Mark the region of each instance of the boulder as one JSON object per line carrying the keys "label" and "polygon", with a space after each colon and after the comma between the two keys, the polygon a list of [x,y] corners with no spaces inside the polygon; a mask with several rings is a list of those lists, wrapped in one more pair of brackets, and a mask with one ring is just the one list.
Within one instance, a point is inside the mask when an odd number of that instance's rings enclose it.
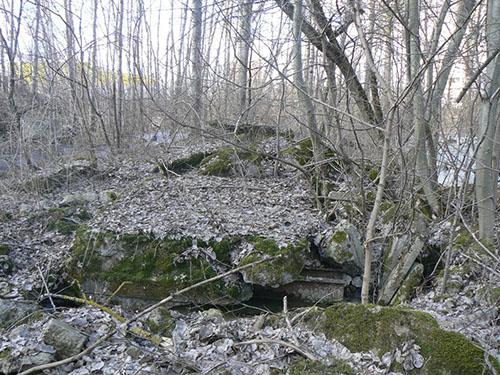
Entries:
{"label": "boulder", "polygon": [[50,353],[40,352],[40,353],[18,356],[20,355],[13,355],[6,351],[2,351],[0,358],[0,373],[5,374],[16,374],[34,367],[50,363],[54,361],[54,355]]}
{"label": "boulder", "polygon": [[10,300],[4,299],[0,299],[0,328],[4,328],[7,329],[12,326],[20,324],[30,318],[38,309],[38,307],[36,303],[25,301]]}
{"label": "boulder", "polygon": [[146,319],[149,329],[153,332],[162,336],[171,337],[172,335],[172,331],[175,327],[175,322],[170,314],[170,310],[164,307],[159,307],[149,313]]}
{"label": "boulder", "polygon": [[343,272],[350,274],[352,276],[357,276],[361,274],[364,267],[364,249],[361,242],[361,237],[357,228],[346,220],[341,220],[335,227],[333,231],[323,238],[320,249],[320,255],[326,263],[342,268]]}
{"label": "boulder", "polygon": [[[318,308],[311,309],[303,318],[303,323],[306,327],[323,332],[328,338],[337,340],[353,352],[364,352],[373,351],[389,366],[389,370],[403,372],[418,375],[443,375],[458,374],[465,375],[492,374],[486,365],[483,350],[475,344],[470,343],[463,334],[441,330],[435,319],[427,313],[402,308],[343,303],[338,303],[324,309]],[[496,359],[490,357],[489,361],[499,370],[500,366]]]}
{"label": "boulder", "polygon": [[61,359],[73,356],[81,352],[87,340],[87,336],[82,333],[63,321],[55,319],[50,319],[48,323],[45,326],[41,334],[41,339],[47,344],[52,346],[55,350],[57,359]]}
{"label": "boulder", "polygon": [[271,263],[263,263],[251,268],[242,271],[243,278],[245,282],[262,286],[276,288],[282,285],[291,283],[298,278],[305,264],[308,248],[308,240],[304,238],[295,244],[290,244],[280,247],[274,240],[257,237],[250,237],[248,240],[254,248],[253,252],[242,259],[239,266],[254,262],[268,256],[272,256],[281,255],[281,257]]}

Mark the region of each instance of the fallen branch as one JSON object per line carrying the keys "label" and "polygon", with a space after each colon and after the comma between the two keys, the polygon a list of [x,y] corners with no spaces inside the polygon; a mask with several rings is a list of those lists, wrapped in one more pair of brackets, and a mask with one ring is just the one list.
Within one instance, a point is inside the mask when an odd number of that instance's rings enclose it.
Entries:
{"label": "fallen branch", "polygon": [[[146,314],[170,301],[174,298],[199,287],[214,281],[216,281],[230,275],[266,262],[271,262],[281,257],[281,255],[269,257],[236,268],[208,279],[202,281],[185,288],[170,295],[161,301],[138,313],[134,316],[120,325],[119,330],[125,333],[128,331],[128,325],[135,321]],[[33,367],[25,371],[19,373],[18,375],[26,375],[67,364],[80,359],[89,353],[98,346],[113,336],[118,330],[118,328],[112,326],[106,334],[93,344],[81,352],[75,355],[62,360],[41,365]],[[81,300],[88,304],[90,300]],[[107,309],[115,315],[120,316],[109,309]],[[301,352],[301,348],[297,348],[299,353]],[[75,297],[70,297],[67,299],[71,299]]]}

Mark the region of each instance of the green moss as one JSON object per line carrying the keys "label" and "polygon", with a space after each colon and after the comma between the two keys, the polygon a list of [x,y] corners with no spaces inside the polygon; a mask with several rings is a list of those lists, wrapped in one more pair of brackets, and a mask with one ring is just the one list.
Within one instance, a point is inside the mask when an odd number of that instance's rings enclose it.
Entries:
{"label": "green moss", "polygon": [[161,162],[156,164],[158,167],[167,177],[169,172],[173,172],[179,174],[185,173],[193,169],[198,167],[204,159],[211,155],[211,153],[200,152],[192,154],[188,157],[175,160],[169,164],[165,168],[165,164]]}
{"label": "green moss", "polygon": [[9,255],[9,245],[7,244],[0,244],[0,255]]}
{"label": "green moss", "polygon": [[402,345],[406,341],[412,340],[421,347],[421,353],[425,360],[424,369],[418,374],[433,375],[444,375],[453,374],[470,375],[481,374],[484,366],[484,354],[482,350],[469,343],[463,335],[442,330],[434,319],[428,313],[392,307],[376,307],[369,305],[359,305],[340,303],[324,309],[316,309],[306,316],[306,325],[323,331],[328,337],[338,340],[353,352],[375,350],[380,355]]}
{"label": "green moss", "polygon": [[342,244],[346,242],[347,238],[347,234],[345,231],[341,231],[339,230],[334,233],[330,239],[330,242],[333,242],[332,241],[338,244]]}
{"label": "green moss", "polygon": [[[80,282],[87,279],[105,281],[109,287],[109,291],[113,292],[121,286],[118,296],[141,298],[145,296],[145,289],[148,298],[161,299],[173,292],[216,275],[217,273],[212,264],[202,258],[194,258],[184,257],[184,252],[192,247],[193,241],[190,237],[178,240],[166,238],[158,239],[146,234],[135,234],[119,235],[110,232],[98,233],[92,233],[83,225],[76,232],[72,247],[73,261],[70,266],[69,275]],[[191,295],[201,297],[207,301],[212,298],[225,297],[229,296],[236,298],[241,297],[246,294],[239,283],[226,286],[223,280],[219,280],[196,289]],[[206,248],[217,245],[217,251],[223,259],[227,261],[232,247],[239,245],[239,239],[205,243],[199,241],[196,245]],[[112,256],[104,255],[110,252]]]}
{"label": "green moss", "polygon": [[200,173],[203,175],[208,175],[225,177],[230,176],[232,171],[233,165],[233,158],[235,157],[235,153],[232,148],[228,147],[229,148],[224,148],[209,156],[203,159],[200,164]]}
{"label": "green moss", "polygon": [[118,199],[118,195],[115,192],[111,191],[107,191],[105,192],[110,201],[113,202],[117,200]]}
{"label": "green moss", "polygon": [[378,177],[380,172],[380,168],[377,166],[368,166],[365,168],[367,171],[367,177],[373,182],[378,183]]}
{"label": "green moss", "polygon": [[13,219],[13,215],[11,213],[7,212],[0,212],[0,222],[7,222],[12,220]]}
{"label": "green moss", "polygon": [[288,369],[280,370],[272,368],[270,374],[275,375],[280,375],[284,374],[291,375],[355,375],[356,373],[346,362],[336,359],[331,360],[332,364],[331,365],[327,365],[319,361],[311,361],[300,359],[301,360],[296,360],[291,363]]}
{"label": "green moss", "polygon": [[303,238],[294,244],[289,244],[280,248],[274,240],[257,237],[248,237],[247,241],[253,245],[257,252],[246,257],[240,262],[240,266],[260,260],[264,256],[273,256],[280,255],[282,256],[271,263],[263,263],[244,271],[247,276],[246,279],[258,284],[271,286],[290,282],[297,278],[304,266],[308,247],[307,239]]}
{"label": "green moss", "polygon": [[221,240],[222,241],[217,241],[213,239],[209,241],[208,246],[212,247],[215,253],[218,260],[226,264],[230,264],[231,260],[231,251],[239,246],[242,241],[240,237],[234,237],[230,238],[226,238]]}
{"label": "green moss", "polygon": [[89,220],[92,217],[84,207],[51,207],[46,212],[36,215],[30,219],[32,223],[41,221],[44,222],[46,230],[51,231],[56,231],[61,234],[66,235],[72,235],[80,225],[81,222]]}

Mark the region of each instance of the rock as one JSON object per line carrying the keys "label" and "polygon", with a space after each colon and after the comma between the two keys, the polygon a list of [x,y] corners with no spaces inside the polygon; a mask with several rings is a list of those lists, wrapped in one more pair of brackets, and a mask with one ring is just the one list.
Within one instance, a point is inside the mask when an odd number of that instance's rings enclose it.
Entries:
{"label": "rock", "polygon": [[415,288],[420,285],[423,278],[424,269],[423,265],[419,263],[415,263],[410,270],[401,285],[391,302],[392,305],[397,305],[404,302],[410,301],[413,296],[414,296]]}
{"label": "rock", "polygon": [[47,344],[53,346],[56,351],[56,358],[61,359],[66,358],[80,353],[83,349],[84,345],[87,340],[87,336],[66,323],[56,319],[51,319],[45,326],[41,335],[41,339]]}
{"label": "rock", "polygon": [[7,374],[16,374],[34,367],[50,363],[54,361],[54,357],[52,354],[43,352],[34,354],[18,356],[11,356],[8,352],[3,351],[0,356],[0,373]]}
{"label": "rock", "polygon": [[20,324],[31,317],[38,309],[38,305],[32,302],[1,299],[0,300],[0,327],[6,329],[10,327],[15,325]]}
{"label": "rock", "polygon": [[267,256],[281,255],[281,257],[272,262],[263,263],[242,271],[243,278],[245,282],[263,286],[276,288],[282,285],[291,283],[298,278],[305,264],[308,248],[308,244],[307,239],[301,239],[298,243],[280,247],[274,240],[255,237],[250,240],[256,251],[242,259],[239,265],[245,265],[259,260]]}
{"label": "rock", "polygon": [[[378,304],[390,304],[394,296],[404,281],[407,277],[410,270],[423,249],[424,243],[420,237],[416,237],[413,243],[406,252],[403,250],[403,245],[398,240],[396,247],[402,250],[397,250],[391,251],[391,256],[384,261],[384,270],[390,270],[388,276],[383,278],[383,283],[379,293]],[[407,244],[407,240],[402,243]],[[397,253],[399,258],[395,258]],[[395,262],[396,266],[392,266]]]}
{"label": "rock", "polygon": [[1,243],[3,244],[0,244],[0,255],[8,256],[10,251],[9,246],[9,245],[5,243]]}
{"label": "rock", "polygon": [[5,276],[11,274],[14,268],[14,264],[11,257],[10,257],[6,255],[0,255],[0,275]]}
{"label": "rock", "polygon": [[84,205],[86,202],[81,193],[74,193],[76,194],[71,194],[65,195],[61,201],[59,203],[59,207],[80,206]]}
{"label": "rock", "polygon": [[168,337],[172,337],[172,331],[175,327],[175,322],[170,313],[168,309],[164,307],[160,307],[155,309],[148,314],[146,321],[151,331],[160,335]]}
{"label": "rock", "polygon": [[321,245],[320,254],[324,261],[335,266],[342,267],[343,271],[353,276],[357,276],[361,274],[364,267],[364,249],[361,243],[359,232],[356,227],[346,220],[341,220],[335,227],[333,233],[325,237]]}
{"label": "rock", "polygon": [[[366,352],[373,351],[387,363],[391,362],[385,353],[390,352],[396,349],[395,360],[397,358],[409,368],[413,368],[411,374],[422,375],[440,375],[459,374],[463,375],[492,374],[485,366],[484,353],[482,349],[468,341],[466,337],[459,333],[442,330],[434,318],[428,313],[393,307],[385,307],[343,303],[338,303],[324,309],[316,308],[305,315],[303,324],[308,327],[324,333],[328,338],[337,340],[344,345],[352,352]],[[491,356],[490,360],[498,369],[500,365]]]}

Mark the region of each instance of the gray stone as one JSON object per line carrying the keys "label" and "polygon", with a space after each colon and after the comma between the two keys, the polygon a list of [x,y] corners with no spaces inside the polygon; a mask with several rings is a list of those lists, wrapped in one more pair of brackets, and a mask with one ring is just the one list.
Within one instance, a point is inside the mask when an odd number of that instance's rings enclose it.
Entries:
{"label": "gray stone", "polygon": [[6,329],[14,325],[20,324],[30,317],[32,314],[38,310],[38,306],[32,302],[23,301],[19,301],[0,299],[0,327]]}
{"label": "gray stone", "polygon": [[422,280],[424,271],[424,266],[419,263],[414,263],[391,302],[391,304],[395,305],[411,300],[414,294],[415,288],[419,286]]}
{"label": "gray stone", "polygon": [[333,232],[324,238],[320,251],[320,254],[324,261],[333,265],[342,267],[343,271],[353,276],[356,276],[361,274],[364,267],[364,249],[361,242],[361,237],[357,228],[346,220],[341,220],[335,227]]}
{"label": "gray stone", "polygon": [[164,307],[159,307],[149,313],[146,322],[152,332],[159,334],[163,336],[171,337],[172,331],[175,326],[175,322],[173,318],[172,318],[168,309]]}
{"label": "gray stone", "polygon": [[63,197],[63,198],[59,204],[60,207],[75,206],[80,206],[85,204],[85,200],[82,195],[83,194],[77,193],[73,194],[69,194]]}
{"label": "gray stone", "polygon": [[3,357],[0,359],[0,372],[4,374],[16,374],[34,367],[50,363],[54,361],[54,357],[52,354],[43,352],[35,354],[11,357],[3,351],[2,353]]}
{"label": "gray stone", "polygon": [[81,196],[83,200],[87,203],[91,203],[96,201],[99,199],[99,195],[97,193],[93,192],[86,192],[81,195]]}
{"label": "gray stone", "polygon": [[55,319],[51,319],[45,326],[41,335],[41,338],[45,343],[54,347],[56,351],[56,357],[59,359],[66,358],[77,354],[82,351],[87,338],[84,334],[62,321]]}
{"label": "gray stone", "polygon": [[[398,260],[396,266],[391,269],[385,269],[386,272],[389,272],[388,276],[384,279],[385,281],[382,285],[379,295],[378,304],[389,304],[407,277],[410,270],[423,249],[424,243],[420,237],[416,237],[412,245],[402,255]],[[389,260],[389,264],[392,264],[393,260]]]}

